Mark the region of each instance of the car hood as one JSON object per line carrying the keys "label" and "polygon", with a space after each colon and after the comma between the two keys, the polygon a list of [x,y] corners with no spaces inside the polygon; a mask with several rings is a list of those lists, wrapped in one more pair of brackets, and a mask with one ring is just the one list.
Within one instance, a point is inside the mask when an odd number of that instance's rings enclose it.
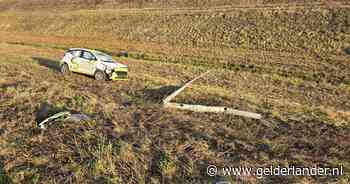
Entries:
{"label": "car hood", "polygon": [[118,68],[124,68],[128,66],[120,63],[114,62],[103,62],[103,64],[111,68],[111,69]]}

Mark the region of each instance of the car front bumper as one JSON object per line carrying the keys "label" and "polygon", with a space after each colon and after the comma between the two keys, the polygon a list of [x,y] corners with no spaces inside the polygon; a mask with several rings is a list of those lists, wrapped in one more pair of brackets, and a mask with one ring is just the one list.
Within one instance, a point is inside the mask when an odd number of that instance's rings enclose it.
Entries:
{"label": "car front bumper", "polygon": [[114,80],[128,80],[128,68],[115,68],[111,74],[109,74],[109,79]]}

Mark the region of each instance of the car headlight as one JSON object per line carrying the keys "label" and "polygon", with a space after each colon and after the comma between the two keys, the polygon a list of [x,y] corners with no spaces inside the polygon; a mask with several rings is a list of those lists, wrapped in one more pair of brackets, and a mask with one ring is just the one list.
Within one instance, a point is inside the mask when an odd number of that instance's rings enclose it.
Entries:
{"label": "car headlight", "polygon": [[112,70],[110,67],[106,67],[106,73],[109,74],[113,71]]}

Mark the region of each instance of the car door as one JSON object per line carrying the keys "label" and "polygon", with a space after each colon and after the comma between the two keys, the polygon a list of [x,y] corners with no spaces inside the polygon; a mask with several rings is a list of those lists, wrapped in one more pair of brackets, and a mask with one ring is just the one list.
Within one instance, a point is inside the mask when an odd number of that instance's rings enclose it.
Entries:
{"label": "car door", "polygon": [[70,52],[72,56],[71,61],[70,59],[69,67],[71,71],[75,72],[79,72],[79,66],[82,61],[81,59],[82,51],[83,50],[74,50]]}
{"label": "car door", "polygon": [[90,52],[88,51],[82,51],[82,54],[80,58],[79,59],[79,72],[82,73],[90,75],[94,75],[95,70],[96,60],[95,56]]}

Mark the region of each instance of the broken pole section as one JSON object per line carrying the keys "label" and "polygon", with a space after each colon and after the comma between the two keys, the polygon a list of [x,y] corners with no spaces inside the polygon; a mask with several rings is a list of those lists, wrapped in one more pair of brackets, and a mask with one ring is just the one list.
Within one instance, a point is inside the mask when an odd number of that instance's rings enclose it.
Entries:
{"label": "broken pole section", "polygon": [[202,112],[223,113],[229,114],[246,117],[256,119],[260,119],[262,118],[260,114],[250,112],[242,111],[222,106],[214,106],[194,105],[175,103],[171,103],[169,102],[173,99],[187,87],[197,80],[210,72],[211,71],[208,71],[206,72],[183,85],[183,86],[171,94],[163,100],[163,104],[165,108],[173,108],[183,110],[187,110],[197,112]]}
{"label": "broken pole section", "polygon": [[163,100],[163,104],[167,104],[168,103],[173,99],[187,87],[193,83],[195,81],[209,73],[211,71],[208,71],[204,73],[199,76],[198,76],[192,80],[183,85],[183,86],[174,92],[172,93],[167,97]]}
{"label": "broken pole section", "polygon": [[184,104],[174,103],[168,103],[164,105],[166,106],[164,107],[170,108],[174,108],[178,109],[187,110],[198,112],[204,112],[223,113],[230,114],[240,116],[242,116],[255,119],[261,119],[261,115],[256,113],[249,112],[236,110],[231,108],[220,106],[213,106],[195,105]]}

